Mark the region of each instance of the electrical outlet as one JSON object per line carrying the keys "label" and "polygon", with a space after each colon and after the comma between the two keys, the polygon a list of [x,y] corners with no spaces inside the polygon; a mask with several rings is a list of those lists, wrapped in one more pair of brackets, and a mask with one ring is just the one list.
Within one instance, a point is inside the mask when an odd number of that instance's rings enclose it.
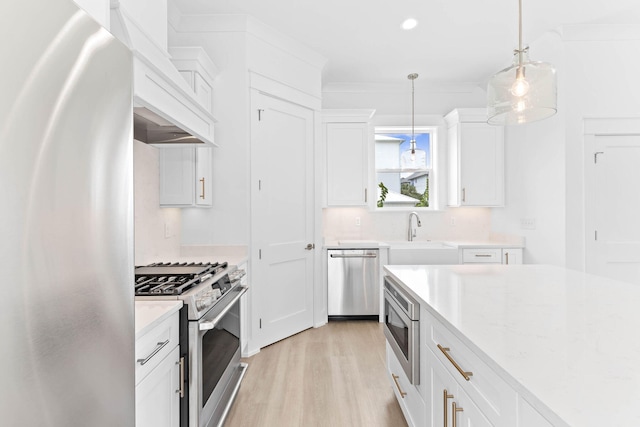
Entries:
{"label": "electrical outlet", "polygon": [[521,229],[535,230],[536,228],[536,220],[533,218],[522,218],[521,221]]}
{"label": "electrical outlet", "polygon": [[453,227],[457,226],[456,225],[456,219],[455,217],[451,217],[450,220],[450,225]]}
{"label": "electrical outlet", "polygon": [[164,227],[165,234],[165,238],[169,238],[173,237],[174,234],[172,225],[170,223],[166,222],[165,222]]}
{"label": "electrical outlet", "polygon": [[361,218],[359,217],[355,217],[355,224],[356,226],[360,226],[361,224]]}

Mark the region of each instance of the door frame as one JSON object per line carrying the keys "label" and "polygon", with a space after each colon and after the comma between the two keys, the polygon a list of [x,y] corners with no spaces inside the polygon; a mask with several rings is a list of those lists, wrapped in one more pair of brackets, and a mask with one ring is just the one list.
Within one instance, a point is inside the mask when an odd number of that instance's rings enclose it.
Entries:
{"label": "door frame", "polygon": [[583,235],[584,241],[584,247],[583,260],[585,273],[589,270],[595,248],[595,241],[594,237],[595,223],[594,206],[596,202],[593,197],[595,184],[595,165],[594,156],[597,137],[606,136],[640,136],[640,117],[589,117],[584,119],[584,156],[583,160],[584,188],[584,231]]}
{"label": "door frame", "polygon": [[[321,166],[324,160],[324,155],[321,144],[322,135],[321,122],[321,97],[304,92],[258,73],[252,71],[248,71],[249,86],[248,97],[250,128],[250,151],[253,143],[252,136],[252,128],[259,113],[253,109],[252,100],[258,93],[308,108],[313,112],[313,134],[312,149],[314,157],[312,177],[314,181],[312,187],[314,192],[313,199],[313,242],[315,246],[313,257],[313,327],[317,328],[327,323],[327,307],[326,284],[323,280],[323,260],[322,191],[323,170]],[[257,354],[260,350],[261,338],[259,320],[259,309],[252,296],[248,298],[249,322],[248,328],[250,335],[247,354],[242,357]],[[250,220],[249,254],[250,254],[249,268],[252,276],[254,263],[250,259],[258,260],[258,251],[253,233],[252,220]],[[250,172],[250,210],[253,204],[256,190],[253,173]]]}

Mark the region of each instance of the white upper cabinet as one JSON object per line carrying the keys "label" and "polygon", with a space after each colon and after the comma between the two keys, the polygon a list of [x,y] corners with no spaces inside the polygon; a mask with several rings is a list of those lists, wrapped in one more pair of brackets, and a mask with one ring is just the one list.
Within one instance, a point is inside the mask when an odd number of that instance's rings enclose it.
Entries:
{"label": "white upper cabinet", "polygon": [[176,146],[168,147],[162,147],[159,151],[160,187],[160,207],[212,207],[212,147]]}
{"label": "white upper cabinet", "polygon": [[504,128],[486,124],[486,109],[457,109],[448,114],[445,118],[448,126],[449,206],[474,206],[497,207],[504,206]]}
{"label": "white upper cabinet", "polygon": [[324,110],[322,114],[323,120],[323,132],[326,151],[326,206],[366,206],[370,198],[375,196],[369,188],[369,163],[370,148],[373,143],[370,121],[375,110]]}
{"label": "white upper cabinet", "polygon": [[171,47],[168,49],[171,56],[171,60],[182,76],[193,90],[195,95],[195,98],[207,111],[212,112],[212,92],[213,82],[218,73],[218,69],[202,47],[194,47]]}

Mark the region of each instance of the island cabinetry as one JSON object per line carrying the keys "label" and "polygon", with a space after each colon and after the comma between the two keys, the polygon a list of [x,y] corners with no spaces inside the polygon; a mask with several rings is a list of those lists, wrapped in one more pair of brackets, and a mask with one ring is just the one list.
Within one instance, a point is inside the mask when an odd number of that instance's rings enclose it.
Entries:
{"label": "island cabinetry", "polygon": [[460,250],[460,263],[465,264],[478,264],[482,263],[499,264],[512,265],[523,264],[523,248],[465,248]]}
{"label": "island cabinetry", "polygon": [[428,367],[428,376],[431,382],[431,387],[432,393],[430,404],[431,408],[430,421],[427,425],[438,427],[442,426],[447,427],[492,427],[493,425],[468,396],[449,372],[430,350],[426,350],[425,355]]}
{"label": "island cabinetry", "polygon": [[324,110],[322,114],[326,161],[326,206],[366,206],[371,197],[376,197],[375,191],[372,193],[369,187],[369,161],[370,149],[373,142],[370,122],[374,110]]}
{"label": "island cabinetry", "polygon": [[[387,366],[388,375],[393,389],[404,415],[408,425],[418,427],[426,425],[426,412],[425,405],[422,394],[429,387],[424,387],[425,383],[422,378],[426,376],[421,373],[421,385],[419,386],[411,384],[403,369],[390,346],[387,342],[386,346]],[[427,365],[421,364],[421,369],[424,373],[423,367]],[[421,362],[426,360],[421,358]]]}
{"label": "island cabinetry", "polygon": [[177,145],[169,146],[165,145],[159,151],[160,187],[160,207],[212,207],[212,148]]}
{"label": "island cabinetry", "polygon": [[176,312],[136,340],[135,376],[136,380],[135,394],[136,398],[136,427],[178,427],[180,423],[180,389],[182,368],[179,349],[179,340],[178,313]]}
{"label": "island cabinetry", "polygon": [[[436,364],[432,361],[428,363],[432,370],[438,366],[442,366],[458,387],[456,397],[461,407],[466,406],[464,417],[469,417],[473,414],[477,414],[475,424],[460,423],[459,425],[483,425],[516,426],[517,393],[490,367],[434,317],[427,310],[423,310],[420,317],[424,320],[427,331],[427,336],[425,341],[426,353],[432,353],[440,365]],[[434,395],[432,399],[440,399],[436,388],[432,387]],[[484,418],[488,420],[485,424]]]}
{"label": "island cabinetry", "polygon": [[457,109],[445,116],[448,128],[449,186],[449,198],[448,205],[453,206],[475,206],[498,207],[504,205],[504,128],[497,126],[491,126],[486,123],[486,109]]}

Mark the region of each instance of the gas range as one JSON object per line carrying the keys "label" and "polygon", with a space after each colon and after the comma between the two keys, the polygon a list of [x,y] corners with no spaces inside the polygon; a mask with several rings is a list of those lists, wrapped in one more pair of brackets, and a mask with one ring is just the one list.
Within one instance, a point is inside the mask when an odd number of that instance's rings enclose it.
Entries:
{"label": "gas range", "polygon": [[145,266],[136,266],[135,271],[135,299],[140,300],[182,300],[187,307],[189,320],[198,320],[218,302],[222,299],[227,292],[237,285],[245,274],[244,270],[238,270],[236,266],[229,266],[227,262],[214,263],[156,263]]}

